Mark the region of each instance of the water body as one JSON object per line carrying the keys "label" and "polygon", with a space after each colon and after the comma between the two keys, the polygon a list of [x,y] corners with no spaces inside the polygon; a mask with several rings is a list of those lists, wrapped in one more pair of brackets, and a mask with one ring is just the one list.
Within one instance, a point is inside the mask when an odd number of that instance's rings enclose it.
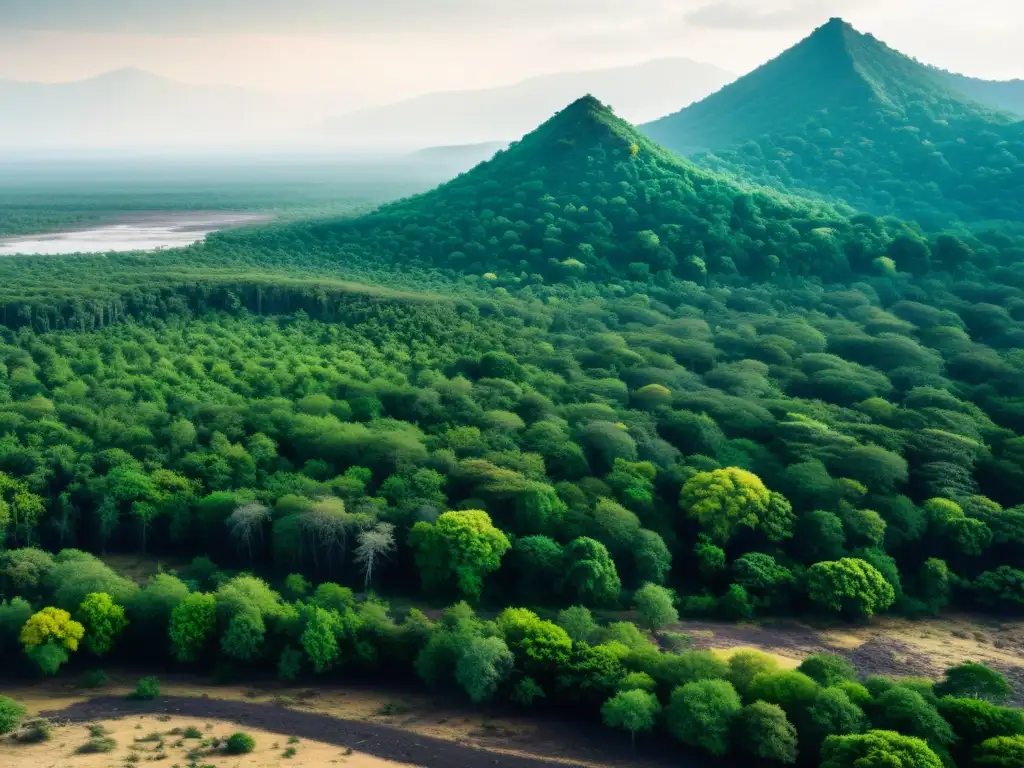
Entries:
{"label": "water body", "polygon": [[184,247],[203,240],[210,233],[269,220],[268,216],[242,213],[210,213],[180,212],[182,213],[133,214],[113,223],[85,228],[6,238],[0,238],[0,256],[25,255],[58,255],[139,251],[153,251],[161,249]]}

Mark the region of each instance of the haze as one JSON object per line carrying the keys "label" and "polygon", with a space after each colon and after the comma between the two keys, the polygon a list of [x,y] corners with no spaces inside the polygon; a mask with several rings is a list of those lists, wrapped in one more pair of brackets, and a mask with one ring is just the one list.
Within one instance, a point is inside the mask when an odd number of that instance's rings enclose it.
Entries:
{"label": "haze", "polygon": [[[350,0],[5,0],[0,6],[0,79],[52,84],[75,81],[128,67],[194,86],[227,86],[256,92],[232,92],[236,114],[246,115],[228,132],[233,141],[315,139],[320,122],[351,112],[435,92],[509,85],[537,75],[635,66],[656,59],[690,59],[712,67],[722,75],[703,79],[680,97],[679,106],[703,96],[788,47],[831,16],[840,16],[910,55],[940,67],[990,79],[1024,78],[1024,60],[1017,47],[1024,30],[1024,13],[1017,0],[732,0],[383,0],[362,3]],[[0,144],[122,143],[131,138],[149,137],[154,143],[164,142],[159,123],[179,114],[203,114],[224,92],[207,92],[176,111],[174,96],[164,93],[162,109],[149,108],[149,116],[121,115],[122,130],[101,125],[107,108],[91,94],[81,98],[99,106],[98,115],[73,119],[89,126],[85,139],[23,125],[21,133],[0,133]],[[191,129],[174,134],[181,143],[201,142],[226,129],[190,119]],[[515,135],[485,135],[483,129],[452,137],[452,143],[515,139]],[[436,131],[421,139],[402,136],[407,145],[434,143]],[[64,121],[35,107],[39,123]],[[649,119],[654,116],[639,108],[627,119]],[[64,95],[32,98],[62,102]],[[532,113],[509,125],[529,124]],[[8,115],[21,113],[4,103]]]}

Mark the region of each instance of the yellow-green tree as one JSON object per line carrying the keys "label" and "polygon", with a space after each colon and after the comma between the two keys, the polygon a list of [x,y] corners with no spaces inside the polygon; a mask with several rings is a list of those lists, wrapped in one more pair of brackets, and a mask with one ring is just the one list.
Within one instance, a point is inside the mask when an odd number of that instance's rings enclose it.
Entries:
{"label": "yellow-green tree", "polygon": [[124,608],[114,603],[110,595],[103,593],[90,593],[80,605],[78,616],[86,630],[85,639],[86,647],[98,657],[110,651],[116,639],[127,625]]}
{"label": "yellow-green tree", "polygon": [[69,653],[77,650],[80,642],[85,634],[85,629],[82,624],[72,619],[70,613],[64,610],[52,607],[46,607],[29,618],[20,632],[19,639],[27,655],[37,662],[45,674],[54,675],[69,658]]}
{"label": "yellow-green tree", "polygon": [[758,476],[741,468],[731,467],[696,474],[685,483],[680,496],[680,505],[690,517],[695,518],[706,533],[719,542],[727,541],[743,529],[753,530],[760,529],[770,540],[781,540],[789,535],[793,520],[791,508],[786,500],[779,494],[769,491]]}
{"label": "yellow-green tree", "polygon": [[409,542],[416,552],[416,560],[425,588],[437,589],[454,577],[459,589],[464,595],[475,599],[479,597],[485,575],[499,567],[503,555],[510,547],[510,542],[503,532],[494,526],[488,514],[480,510],[445,512],[434,523],[418,522],[410,532]]}

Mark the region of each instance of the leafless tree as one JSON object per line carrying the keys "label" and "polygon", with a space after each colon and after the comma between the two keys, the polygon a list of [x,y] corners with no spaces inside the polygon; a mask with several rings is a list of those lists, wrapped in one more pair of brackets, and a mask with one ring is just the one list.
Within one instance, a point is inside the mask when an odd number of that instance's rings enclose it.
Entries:
{"label": "leafless tree", "polygon": [[331,572],[335,554],[340,553],[343,562],[347,546],[349,530],[352,524],[352,517],[347,513],[343,500],[328,496],[316,502],[310,511],[303,514],[300,520],[300,524],[313,540],[314,564],[316,565],[316,550],[321,547],[327,556],[327,572]]}
{"label": "leafless tree", "polygon": [[368,589],[371,581],[374,570],[381,559],[386,559],[395,549],[394,525],[382,522],[371,528],[360,533],[358,537],[358,545],[355,550],[355,561],[359,564],[365,578],[364,590]]}
{"label": "leafless tree", "polygon": [[226,521],[227,526],[231,529],[231,534],[235,539],[239,547],[246,547],[251,565],[253,560],[252,553],[252,543],[255,538],[262,537],[263,526],[270,518],[270,511],[265,505],[254,502],[239,507],[230,515]]}

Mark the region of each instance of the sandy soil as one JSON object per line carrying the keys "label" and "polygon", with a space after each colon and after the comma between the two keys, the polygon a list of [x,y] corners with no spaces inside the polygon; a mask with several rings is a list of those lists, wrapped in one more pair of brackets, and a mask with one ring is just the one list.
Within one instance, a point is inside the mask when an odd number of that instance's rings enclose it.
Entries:
{"label": "sandy soil", "polygon": [[[8,768],[104,768],[117,765],[129,765],[130,755],[136,755],[139,763],[167,759],[166,765],[186,765],[192,761],[221,768],[276,768],[280,766],[306,767],[337,765],[347,768],[399,768],[400,764],[383,760],[326,743],[299,739],[264,730],[246,728],[245,732],[254,738],[257,747],[251,754],[230,757],[208,743],[214,737],[224,738],[239,730],[238,726],[224,721],[161,716],[139,716],[115,720],[99,720],[89,724],[103,728],[103,737],[114,740],[113,750],[103,753],[78,753],[79,748],[91,740],[90,728],[84,724],[70,724],[57,727],[49,741],[38,744],[20,744],[8,739],[0,742],[0,764]],[[183,739],[183,731],[190,726],[202,731],[201,738]],[[291,757],[284,757],[286,750],[295,750]]]}
{"label": "sandy soil", "polygon": [[[52,680],[29,686],[2,686],[1,691],[27,706],[30,715],[42,714],[56,722],[88,723],[117,716],[132,717],[164,713],[175,718],[210,719],[236,723],[247,731],[273,731],[285,739],[290,735],[351,749],[385,760],[434,768],[482,768],[499,764],[502,768],[563,768],[574,765],[589,768],[663,768],[682,764],[677,745],[671,756],[656,739],[639,737],[636,749],[631,749],[628,735],[595,726],[570,714],[547,710],[535,714],[493,706],[471,706],[466,702],[397,688],[319,685],[315,688],[284,687],[274,682],[245,686],[216,686],[188,675],[160,675],[163,696],[152,703],[134,702],[125,698],[140,674],[111,673],[111,684],[97,691],[77,689],[72,681]],[[696,768],[709,764],[696,754],[684,764]]]}

